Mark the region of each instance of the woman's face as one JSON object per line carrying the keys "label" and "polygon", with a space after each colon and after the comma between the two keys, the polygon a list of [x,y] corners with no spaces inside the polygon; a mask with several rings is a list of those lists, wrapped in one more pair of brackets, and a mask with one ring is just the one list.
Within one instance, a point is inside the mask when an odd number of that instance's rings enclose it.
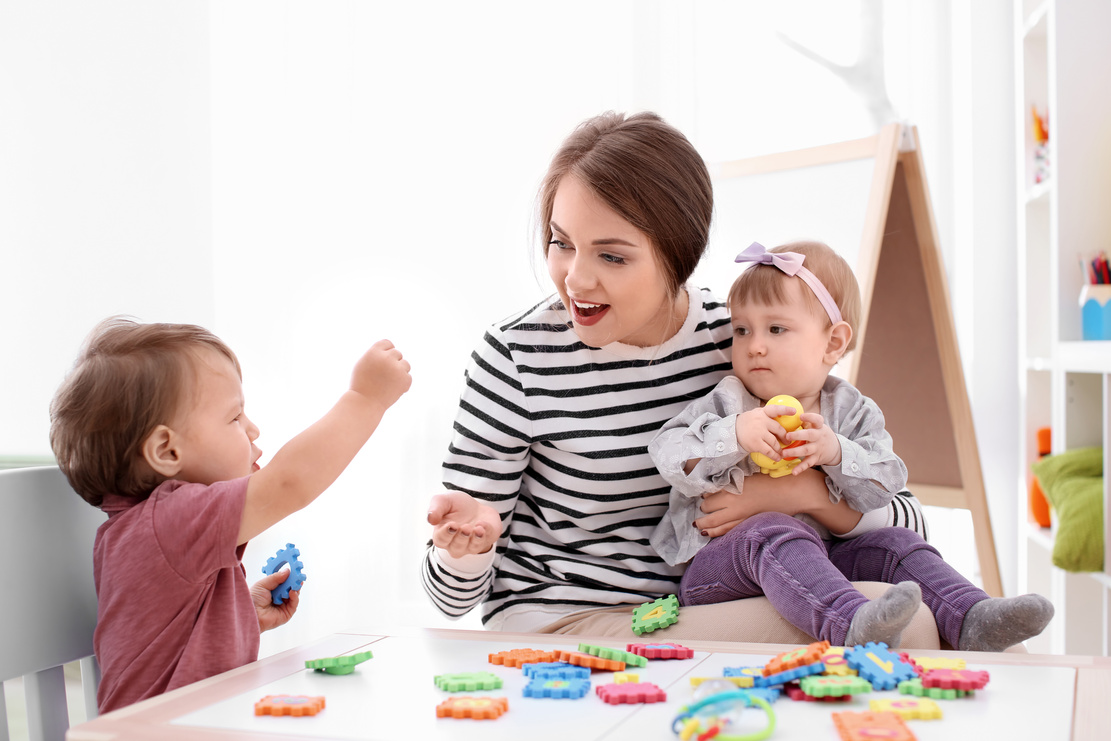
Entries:
{"label": "woman's face", "polygon": [[549,273],[571,317],[574,331],[586,345],[597,347],[616,342],[645,347],[661,344],[677,332],[686,317],[686,291],[679,291],[681,302],[671,295],[654,246],[648,237],[609,207],[575,176],[565,176],[559,184],[553,202],[547,260]]}

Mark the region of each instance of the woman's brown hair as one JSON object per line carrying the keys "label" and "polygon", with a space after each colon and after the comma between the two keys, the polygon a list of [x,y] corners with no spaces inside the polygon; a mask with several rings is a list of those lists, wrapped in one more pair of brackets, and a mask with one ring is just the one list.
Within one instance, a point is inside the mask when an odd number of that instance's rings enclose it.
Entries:
{"label": "woman's brown hair", "polygon": [[650,238],[655,247],[670,290],[674,295],[691,275],[706,249],[713,210],[712,182],[704,161],[685,136],[654,113],[646,112],[630,115],[608,112],[582,122],[565,140],[553,158],[540,189],[538,223],[545,256],[551,239],[550,223],[556,191],[563,177],[575,176],[617,213]]}
{"label": "woman's brown hair", "polygon": [[200,350],[209,348],[227,357],[240,373],[237,357],[222,341],[206,329],[193,325],[156,323],[144,324],[122,317],[112,317],[99,323],[86,339],[73,368],[59,388],[51,404],[50,442],[59,466],[76,492],[92,505],[99,506],[108,492],[131,497],[146,497],[162,480],[141,463],[141,445],[157,425],[169,423],[186,397]]}

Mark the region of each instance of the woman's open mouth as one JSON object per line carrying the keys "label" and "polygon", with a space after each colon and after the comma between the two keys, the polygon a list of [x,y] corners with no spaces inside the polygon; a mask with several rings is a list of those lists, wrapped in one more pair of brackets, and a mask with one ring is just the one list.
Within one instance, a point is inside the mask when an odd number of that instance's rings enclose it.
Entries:
{"label": "woman's open mouth", "polygon": [[575,323],[584,326],[589,326],[598,322],[610,307],[608,304],[598,304],[582,302],[570,300],[573,319]]}

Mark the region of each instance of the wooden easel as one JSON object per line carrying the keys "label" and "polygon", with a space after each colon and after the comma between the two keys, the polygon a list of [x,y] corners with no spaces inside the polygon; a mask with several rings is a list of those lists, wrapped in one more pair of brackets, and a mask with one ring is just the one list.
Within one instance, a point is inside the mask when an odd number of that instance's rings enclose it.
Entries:
{"label": "wooden easel", "polygon": [[899,454],[909,467],[909,488],[923,504],[968,509],[971,513],[983,587],[991,596],[1002,596],[1003,592],[970,407],[963,374],[949,297],[916,128],[890,123],[875,136],[841,143],[725,163],[718,168],[718,177],[739,177],[871,158],[875,160],[856,271],[862,294],[863,313],[855,351],[850,356],[846,378],[880,405]]}

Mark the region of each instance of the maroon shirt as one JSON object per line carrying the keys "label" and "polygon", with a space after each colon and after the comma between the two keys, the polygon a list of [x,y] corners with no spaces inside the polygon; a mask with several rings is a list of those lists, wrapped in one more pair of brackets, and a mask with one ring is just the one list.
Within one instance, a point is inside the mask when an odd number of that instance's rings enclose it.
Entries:
{"label": "maroon shirt", "polygon": [[94,574],[98,599],[98,618],[93,647],[103,675],[98,692],[98,708],[103,713],[255,661],[258,657],[260,629],[241,560],[245,546],[236,545],[249,477],[207,486],[167,480],[143,500],[111,495],[106,497],[101,507],[110,517],[98,530],[94,546]]}

